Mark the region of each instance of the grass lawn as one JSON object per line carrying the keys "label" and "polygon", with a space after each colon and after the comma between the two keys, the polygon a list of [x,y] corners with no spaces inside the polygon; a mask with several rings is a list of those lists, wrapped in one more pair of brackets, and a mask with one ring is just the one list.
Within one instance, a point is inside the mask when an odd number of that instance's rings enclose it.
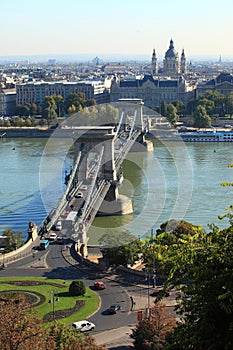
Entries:
{"label": "grass lawn", "polygon": [[[68,281],[56,279],[39,278],[29,277],[11,277],[7,278],[0,278],[0,293],[4,291],[26,291],[30,298],[30,291],[34,296],[33,292],[38,293],[44,297],[41,298],[35,294],[38,304],[36,302],[35,307],[38,311],[40,317],[43,318],[46,314],[55,312],[58,310],[66,310],[74,307],[77,300],[84,300],[84,305],[77,311],[71,314],[67,317],[60,316],[63,324],[67,324],[84,319],[91,315],[99,307],[99,298],[97,294],[88,288],[86,288],[86,292],[84,296],[76,297],[69,295],[69,286],[72,281]],[[15,284],[17,280],[19,283]],[[42,302],[39,306],[40,300]],[[33,285],[29,284],[33,283]]]}

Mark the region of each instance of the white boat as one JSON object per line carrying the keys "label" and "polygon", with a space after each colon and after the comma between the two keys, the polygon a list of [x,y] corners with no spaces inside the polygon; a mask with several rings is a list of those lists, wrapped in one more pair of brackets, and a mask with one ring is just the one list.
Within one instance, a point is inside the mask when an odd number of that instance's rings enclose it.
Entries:
{"label": "white boat", "polygon": [[213,128],[214,129],[199,130],[193,131],[177,132],[177,136],[179,136],[183,141],[188,142],[233,142],[233,132],[231,131],[217,131]]}

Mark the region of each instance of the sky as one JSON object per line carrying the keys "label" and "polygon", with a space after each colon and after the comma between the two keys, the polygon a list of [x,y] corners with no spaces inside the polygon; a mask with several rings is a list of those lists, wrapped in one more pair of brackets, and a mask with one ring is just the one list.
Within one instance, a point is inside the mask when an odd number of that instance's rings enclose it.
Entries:
{"label": "sky", "polygon": [[233,0],[94,0],[17,0],[5,1],[1,0],[0,43],[0,56],[8,56],[47,55],[51,58],[56,55],[86,55],[102,57],[108,55],[127,55],[132,58],[141,55],[150,59],[154,48],[158,58],[163,57],[169,46],[170,38],[174,41],[175,49],[180,53],[183,48],[187,58],[197,56],[213,56],[217,58],[221,55],[222,59],[233,56]]}

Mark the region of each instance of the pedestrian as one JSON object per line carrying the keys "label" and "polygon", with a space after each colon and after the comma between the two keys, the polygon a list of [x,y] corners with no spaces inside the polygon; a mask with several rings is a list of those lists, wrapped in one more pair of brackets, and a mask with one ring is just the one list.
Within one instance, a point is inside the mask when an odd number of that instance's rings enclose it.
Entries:
{"label": "pedestrian", "polygon": [[133,308],[133,307],[135,304],[134,300],[132,296],[130,296],[131,304],[131,312]]}

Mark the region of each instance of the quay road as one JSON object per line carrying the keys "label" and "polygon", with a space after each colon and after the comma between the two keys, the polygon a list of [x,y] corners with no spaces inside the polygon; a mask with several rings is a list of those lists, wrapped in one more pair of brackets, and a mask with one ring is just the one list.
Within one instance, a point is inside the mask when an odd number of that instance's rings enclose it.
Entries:
{"label": "quay road", "polygon": [[[59,278],[57,279],[73,280],[78,279],[83,281],[87,287],[92,287],[95,280],[102,280],[107,286],[106,290],[98,291],[101,301],[100,308],[92,315],[88,318],[92,322],[96,324],[96,329],[90,333],[95,337],[98,344],[107,345],[109,349],[129,349],[132,344],[132,340],[129,335],[137,322],[137,310],[144,309],[147,305],[147,285],[142,277],[123,275],[125,274],[112,274],[102,273],[89,267],[84,263],[73,259],[72,245],[59,245],[55,242],[50,244],[50,246],[47,251],[39,251],[32,249],[30,255],[17,261],[8,264],[4,270],[0,270],[0,277],[8,277],[27,276],[44,277],[52,279]],[[108,315],[106,311],[110,305],[118,302],[121,306],[121,310],[115,315]],[[131,305],[130,296],[132,296],[136,302],[135,310],[130,311]]]}

